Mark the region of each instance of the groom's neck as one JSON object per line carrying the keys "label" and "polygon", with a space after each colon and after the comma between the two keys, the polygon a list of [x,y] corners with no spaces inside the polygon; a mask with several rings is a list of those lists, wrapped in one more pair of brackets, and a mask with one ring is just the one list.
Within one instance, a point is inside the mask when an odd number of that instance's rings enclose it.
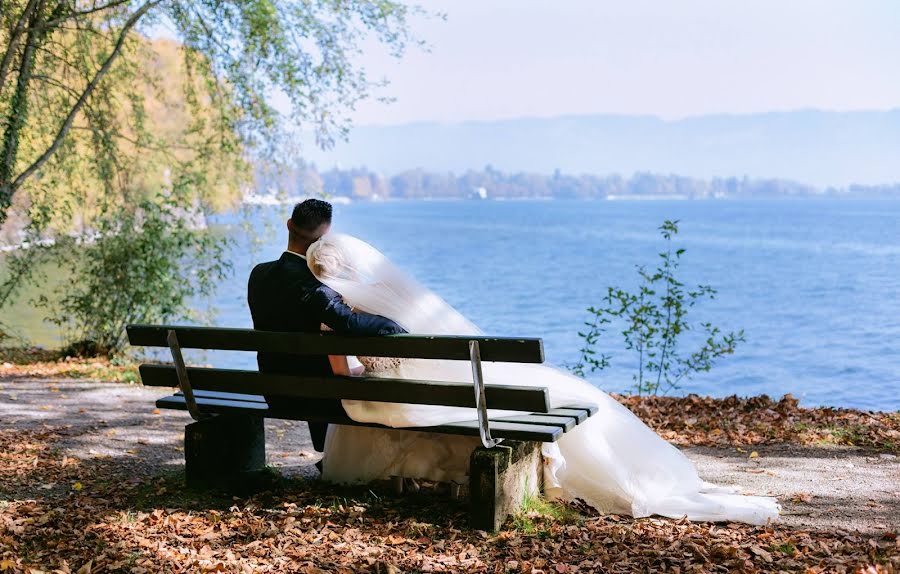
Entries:
{"label": "groom's neck", "polygon": [[288,243],[287,250],[292,252],[301,254],[305,255],[308,249],[310,244],[306,242],[294,241],[289,241]]}

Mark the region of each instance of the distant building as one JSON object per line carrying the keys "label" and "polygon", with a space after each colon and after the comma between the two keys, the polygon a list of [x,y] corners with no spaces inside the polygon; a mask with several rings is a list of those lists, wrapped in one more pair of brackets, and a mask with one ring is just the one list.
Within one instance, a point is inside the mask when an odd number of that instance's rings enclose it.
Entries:
{"label": "distant building", "polygon": [[472,190],[469,195],[469,199],[483,200],[488,198],[488,193],[486,187],[477,187]]}

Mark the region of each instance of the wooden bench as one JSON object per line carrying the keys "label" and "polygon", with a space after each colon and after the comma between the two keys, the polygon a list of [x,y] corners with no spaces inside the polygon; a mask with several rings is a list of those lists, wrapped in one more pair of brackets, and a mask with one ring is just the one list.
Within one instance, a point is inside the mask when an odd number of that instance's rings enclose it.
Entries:
{"label": "wooden bench", "polygon": [[[471,454],[469,473],[469,498],[471,526],[486,530],[496,530],[527,496],[538,494],[542,483],[541,442],[553,442],[597,411],[595,405],[574,405],[551,409],[547,388],[484,384],[480,361],[543,363],[543,348],[541,339],[402,335],[382,337],[359,337],[330,333],[313,334],[269,332],[245,329],[155,325],[129,325],[126,332],[132,346],[169,348],[174,364],[141,364],[140,373],[144,386],[178,387],[178,391],[155,402],[159,409],[187,410],[195,421],[185,427],[186,480],[189,487],[231,488],[265,468],[264,418],[272,418],[375,427],[382,425],[355,422],[342,412],[328,412],[320,404],[304,408],[302,399],[347,399],[476,408],[477,418],[430,427],[416,427],[408,430],[480,437],[482,445]],[[472,363],[472,383],[338,376],[299,376],[230,369],[185,366],[181,348],[286,353],[301,355],[347,355],[381,357],[464,360]],[[269,406],[263,395],[291,398],[291,407]],[[488,418],[487,408],[522,412],[518,415]]]}

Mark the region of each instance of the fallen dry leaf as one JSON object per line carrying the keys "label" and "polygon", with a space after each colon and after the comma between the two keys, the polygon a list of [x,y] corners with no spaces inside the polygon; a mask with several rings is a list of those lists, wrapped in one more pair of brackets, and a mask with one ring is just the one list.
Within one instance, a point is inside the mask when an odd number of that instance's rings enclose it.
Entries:
{"label": "fallen dry leaf", "polygon": [[[0,571],[22,573],[35,569],[67,573],[120,572],[131,574],[161,574],[165,572],[303,572],[347,574],[361,572],[478,572],[566,573],[654,571],[665,572],[865,572],[900,572],[900,547],[892,533],[871,535],[840,531],[812,531],[780,525],[715,524],[656,518],[636,520],[626,516],[600,515],[580,504],[565,505],[562,518],[532,512],[506,524],[497,535],[467,529],[465,501],[448,500],[446,492],[424,483],[418,494],[393,497],[386,486],[336,487],[318,481],[286,480],[277,489],[249,497],[231,497],[186,490],[180,474],[149,474],[144,457],[61,456],[88,432],[101,436],[107,429],[45,425],[38,428],[0,428],[0,477],[5,499],[0,504]],[[896,423],[889,415],[854,412],[820,412],[825,422],[815,420],[816,415],[791,403],[758,399],[685,399],[619,399],[678,443],[727,445],[730,449],[785,440],[815,441],[826,432],[825,424],[867,423],[872,427],[852,439],[887,449]],[[679,409],[694,420],[689,427],[679,422]],[[795,493],[790,500],[804,502],[804,493]],[[145,451],[162,447],[155,441]],[[771,432],[756,420],[772,425]],[[769,472],[753,467],[747,472]]]}

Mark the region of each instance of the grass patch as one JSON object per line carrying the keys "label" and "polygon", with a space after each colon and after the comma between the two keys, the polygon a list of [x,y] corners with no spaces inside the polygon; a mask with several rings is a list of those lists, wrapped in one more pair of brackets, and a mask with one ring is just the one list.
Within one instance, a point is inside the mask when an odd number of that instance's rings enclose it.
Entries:
{"label": "grass patch", "polygon": [[774,552],[778,552],[787,556],[794,556],[797,550],[795,544],[788,542],[781,544],[772,546],[771,549]]}
{"label": "grass patch", "polygon": [[584,519],[583,515],[570,506],[562,502],[548,500],[538,495],[526,494],[522,501],[521,509],[511,517],[511,524],[514,529],[529,534],[535,534],[539,537],[548,531],[549,526],[555,524],[578,524]]}

